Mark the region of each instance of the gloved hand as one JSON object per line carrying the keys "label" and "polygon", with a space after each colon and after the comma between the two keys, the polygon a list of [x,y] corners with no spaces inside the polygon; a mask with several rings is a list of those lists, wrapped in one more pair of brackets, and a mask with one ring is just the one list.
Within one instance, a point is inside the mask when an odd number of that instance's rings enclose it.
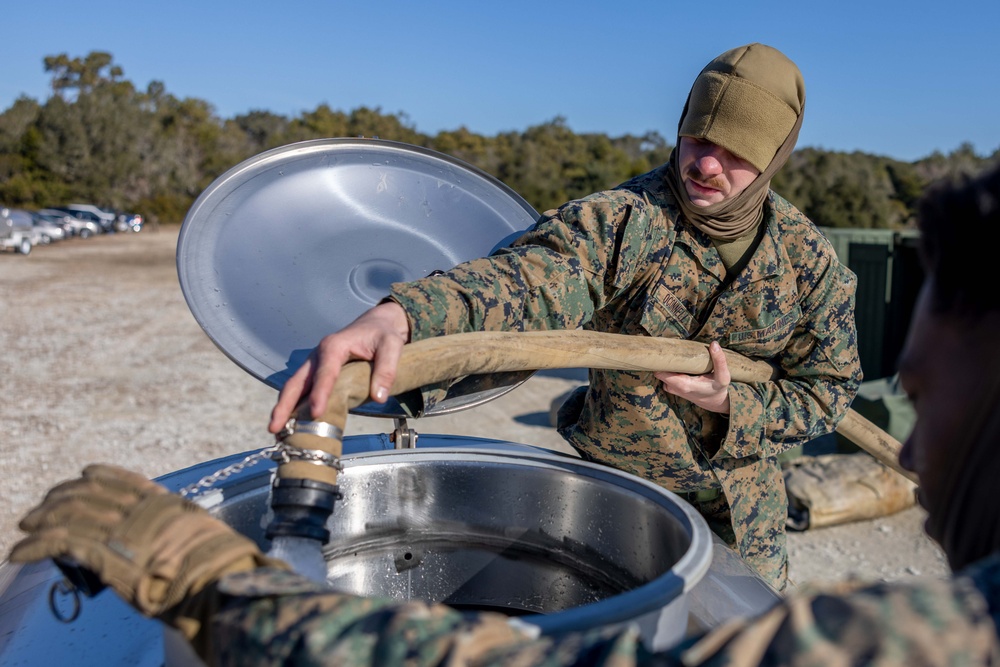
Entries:
{"label": "gloved hand", "polygon": [[13,547],[10,557],[11,562],[32,562],[48,558],[70,560],[89,570],[139,611],[178,627],[190,640],[203,626],[207,609],[200,592],[225,574],[266,566],[289,569],[284,563],[265,557],[255,544],[195,504],[136,473],[109,465],[88,465],[81,478],[61,483],[49,491],[42,503],[18,524],[29,535]]}

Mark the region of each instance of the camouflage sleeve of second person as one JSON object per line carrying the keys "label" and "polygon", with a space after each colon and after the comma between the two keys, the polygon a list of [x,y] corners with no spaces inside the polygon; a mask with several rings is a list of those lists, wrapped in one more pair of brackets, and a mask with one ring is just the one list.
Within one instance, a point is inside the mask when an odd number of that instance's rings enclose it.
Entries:
{"label": "camouflage sleeve of second person", "polygon": [[429,605],[418,601],[404,602],[334,593],[294,573],[281,570],[261,569],[227,576],[216,585],[218,608],[212,619],[211,644],[202,656],[209,664],[229,666],[327,665],[336,666],[366,665],[420,667],[471,665],[486,667],[505,665],[599,665],[609,667],[628,667],[648,658],[633,629],[608,630],[569,635],[556,639],[541,637],[529,627],[496,613],[459,612],[444,605]]}
{"label": "camouflage sleeve of second person", "polygon": [[1000,655],[996,624],[988,600],[972,576],[959,576],[948,580],[929,579],[907,583],[881,583],[849,592],[830,592],[793,595],[768,612],[751,620],[737,620],[671,650],[672,657],[687,667],[738,667],[856,665],[891,667],[995,664]]}
{"label": "camouflage sleeve of second person", "polygon": [[756,619],[737,620],[658,655],[646,651],[634,629],[612,629],[541,638],[496,613],[461,613],[442,605],[365,598],[329,592],[293,573],[274,569],[229,575],[218,584],[220,603],[212,625],[213,652],[208,661],[221,665],[369,665],[421,667],[470,664],[485,667],[504,665],[629,667],[633,665],[682,665],[686,667],[755,667],[773,665],[963,665],[994,664],[999,656],[996,624],[981,588],[972,577],[923,581],[910,584],[881,584],[844,594],[829,593],[792,596]]}
{"label": "camouflage sleeve of second person", "polygon": [[408,312],[413,340],[471,331],[508,331],[574,329],[591,319],[592,315],[629,284],[641,268],[653,238],[648,203],[639,194],[619,189],[574,201],[544,215],[510,247],[501,249],[489,257],[468,261],[440,275],[393,285],[390,294]]}

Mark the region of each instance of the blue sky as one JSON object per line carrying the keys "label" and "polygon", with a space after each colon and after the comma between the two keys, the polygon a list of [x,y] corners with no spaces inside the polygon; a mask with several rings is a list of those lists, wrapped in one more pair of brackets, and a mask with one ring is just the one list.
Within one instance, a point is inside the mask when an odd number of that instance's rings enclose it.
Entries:
{"label": "blue sky", "polygon": [[758,40],[781,49],[803,69],[807,90],[807,110],[799,145],[843,151],[859,150],[910,161],[969,142],[981,156],[1000,149],[1000,57],[996,49],[1000,12],[998,0],[942,1],[736,2],[614,1],[443,1],[240,0],[172,0],[168,2],[101,0],[4,0],[0,14],[0,110],[7,109],[20,94],[44,101],[50,92],[42,61],[46,55],[82,56],[95,49],[111,52],[129,80],[141,88],[159,79],[174,96],[206,99],[223,118],[262,108],[291,117],[323,103],[346,112],[362,105],[405,114],[419,131],[430,134],[463,126],[485,135],[526,128],[562,116],[574,131],[618,135],[656,130],[673,142],[683,101],[696,74],[711,58],[734,46]]}

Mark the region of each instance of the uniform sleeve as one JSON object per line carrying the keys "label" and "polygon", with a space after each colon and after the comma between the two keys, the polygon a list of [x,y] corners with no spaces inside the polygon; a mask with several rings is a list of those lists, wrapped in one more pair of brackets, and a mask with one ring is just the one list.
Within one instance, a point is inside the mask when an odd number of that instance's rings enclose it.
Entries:
{"label": "uniform sleeve", "polygon": [[575,201],[547,213],[509,248],[501,249],[492,256],[463,263],[444,274],[391,286],[390,297],[402,305],[408,316],[413,340],[448,334],[482,330],[507,331],[574,329],[589,321],[595,312],[629,283],[642,263],[649,241],[650,218],[643,199],[630,191],[609,191]]}
{"label": "uniform sleeve", "polygon": [[872,665],[886,667],[917,665],[976,665],[995,664],[997,648],[997,632],[985,600],[967,578],[948,581],[923,582],[913,585],[885,584],[846,595],[824,594],[792,597],[753,621],[736,621],[672,650],[671,658],[689,667],[726,667],[850,665]]}
{"label": "uniform sleeve", "polygon": [[631,628],[541,638],[496,613],[464,614],[444,606],[410,602],[405,603],[326,592],[292,572],[259,570],[227,576],[218,585],[221,600],[213,620],[213,654],[204,657],[213,665],[366,665],[422,667],[471,664],[487,667],[503,665],[587,665],[613,667],[640,665],[684,665],[688,667],[751,667],[777,665],[874,665],[878,666],[995,664],[999,656],[997,631],[987,601],[971,579],[965,577],[908,584],[882,584],[847,594],[830,593],[792,596],[758,618],[734,621],[661,654],[648,654]]}
{"label": "uniform sleeve", "polygon": [[856,276],[832,256],[829,261],[820,264],[821,272],[810,279],[810,289],[798,303],[802,315],[786,346],[773,360],[782,371],[782,377],[776,381],[759,383],[733,383],[730,387],[730,424],[717,457],[773,456],[802,443],[833,431],[850,406],[861,382],[862,376],[854,317]]}
{"label": "uniform sleeve", "polygon": [[585,665],[627,667],[647,658],[632,630],[593,632],[562,637],[557,640],[542,637],[502,615],[493,613],[461,613],[445,606],[367,598],[328,592],[290,572],[261,570],[229,576],[218,585],[222,597],[212,624],[213,644],[208,663],[221,666],[336,665],[366,665],[420,667],[473,664],[482,667],[505,665]]}

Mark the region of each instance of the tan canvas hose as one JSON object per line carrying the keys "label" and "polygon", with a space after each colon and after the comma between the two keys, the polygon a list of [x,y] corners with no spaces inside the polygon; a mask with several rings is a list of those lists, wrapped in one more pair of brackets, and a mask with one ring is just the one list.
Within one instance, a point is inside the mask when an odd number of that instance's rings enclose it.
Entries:
{"label": "tan canvas hose", "polygon": [[[529,369],[590,368],[648,371],[669,371],[701,375],[713,369],[706,344],[686,340],[645,337],[575,330],[528,332],[471,332],[427,339],[404,346],[392,392],[397,394],[430,384],[468,375]],[[368,401],[371,367],[370,362],[351,362],[345,366],[331,395],[327,410],[317,421],[329,423],[344,432],[348,411]],[[916,477],[898,464],[899,442],[853,410],[849,410],[836,430],[889,467],[915,482]],[[775,379],[781,373],[768,363],[749,359],[737,353],[725,350],[732,381],[757,382]],[[336,485],[336,469],[300,461],[292,461],[279,465],[278,476],[283,477],[312,479]],[[294,431],[284,441],[292,447],[321,450],[340,458],[341,440]],[[311,422],[306,404],[302,402],[295,413],[298,420]]]}

